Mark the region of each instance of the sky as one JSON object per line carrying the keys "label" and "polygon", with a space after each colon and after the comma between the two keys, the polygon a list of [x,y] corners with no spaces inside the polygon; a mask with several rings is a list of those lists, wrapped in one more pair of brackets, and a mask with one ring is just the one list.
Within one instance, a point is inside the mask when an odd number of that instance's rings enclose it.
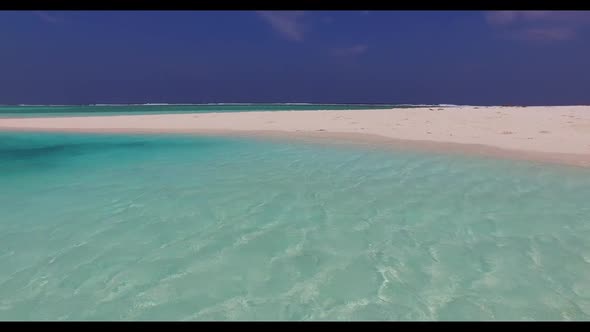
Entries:
{"label": "sky", "polygon": [[557,105],[590,104],[590,11],[259,11],[1,11],[0,16],[0,104],[49,104],[261,102],[468,104],[473,105]]}

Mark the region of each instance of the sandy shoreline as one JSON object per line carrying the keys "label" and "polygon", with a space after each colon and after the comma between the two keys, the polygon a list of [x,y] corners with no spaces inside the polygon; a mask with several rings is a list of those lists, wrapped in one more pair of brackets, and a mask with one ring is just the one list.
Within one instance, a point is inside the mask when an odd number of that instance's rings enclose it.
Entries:
{"label": "sandy shoreline", "polygon": [[0,118],[0,131],[43,131],[125,133],[185,133],[209,135],[241,135],[282,139],[299,139],[337,143],[387,146],[398,149],[408,148],[445,152],[462,153],[590,167],[590,106],[522,107],[431,107],[407,109],[320,111],[288,111],[147,115],[44,118]]}

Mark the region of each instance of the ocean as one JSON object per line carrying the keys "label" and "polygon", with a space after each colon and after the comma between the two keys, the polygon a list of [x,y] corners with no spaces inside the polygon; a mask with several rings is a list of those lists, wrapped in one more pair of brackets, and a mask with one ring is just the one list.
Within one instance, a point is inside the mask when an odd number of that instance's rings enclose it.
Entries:
{"label": "ocean", "polygon": [[280,111],[327,110],[372,109],[408,108],[415,107],[420,107],[419,105],[371,104],[287,104],[239,104],[196,104],[192,105],[168,104],[120,105],[49,105],[45,106],[41,105],[22,105],[18,106],[0,105],[0,118],[17,117],[58,117],[81,116],[102,116],[125,115],[166,114],[199,113],[213,113],[268,111]]}
{"label": "ocean", "polygon": [[0,133],[0,320],[589,320],[590,312],[590,169],[473,157],[292,142],[263,141],[258,139],[172,135],[129,135],[34,133]]}

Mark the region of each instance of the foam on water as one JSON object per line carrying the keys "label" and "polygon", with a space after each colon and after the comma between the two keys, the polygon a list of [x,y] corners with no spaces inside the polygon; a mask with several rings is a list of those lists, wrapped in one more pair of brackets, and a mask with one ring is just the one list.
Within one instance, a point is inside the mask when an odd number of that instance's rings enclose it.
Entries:
{"label": "foam on water", "polygon": [[203,137],[4,133],[0,138],[0,320],[532,320],[587,320],[590,316],[590,209],[590,171],[582,169],[404,152],[383,152],[292,143],[273,143],[250,140]]}

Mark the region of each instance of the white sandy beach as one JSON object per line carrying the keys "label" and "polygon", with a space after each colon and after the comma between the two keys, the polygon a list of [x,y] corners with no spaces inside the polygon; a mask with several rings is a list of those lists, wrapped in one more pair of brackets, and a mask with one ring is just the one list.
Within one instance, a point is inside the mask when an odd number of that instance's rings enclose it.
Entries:
{"label": "white sandy beach", "polygon": [[321,111],[280,111],[229,113],[147,115],[44,118],[0,118],[0,130],[100,132],[156,132],[165,133],[236,134],[291,138],[299,138],[402,147],[420,148],[491,155],[513,158],[562,163],[581,166],[590,166],[590,106],[520,107],[485,107],[464,106],[460,107],[429,107],[404,109]]}

